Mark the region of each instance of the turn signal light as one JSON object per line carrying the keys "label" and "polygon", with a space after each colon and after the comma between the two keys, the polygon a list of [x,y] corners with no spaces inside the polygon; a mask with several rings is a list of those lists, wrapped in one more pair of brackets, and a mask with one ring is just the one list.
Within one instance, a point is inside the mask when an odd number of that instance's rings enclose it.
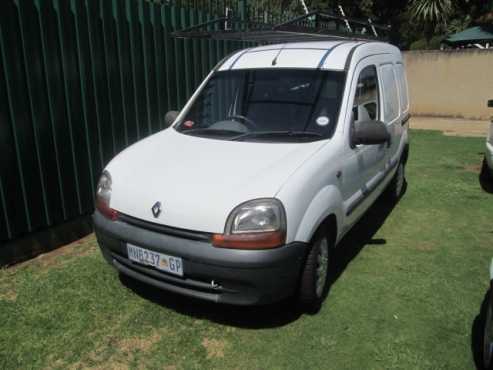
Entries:
{"label": "turn signal light", "polygon": [[96,202],[96,207],[101,214],[107,218],[113,221],[117,220],[118,218],[118,211],[109,207],[104,201],[105,200],[97,199]]}
{"label": "turn signal light", "polygon": [[271,249],[279,247],[285,244],[286,235],[284,231],[273,231],[271,232],[245,233],[239,234],[213,234],[212,239],[212,243],[215,247],[237,249],[253,250],[260,249]]}

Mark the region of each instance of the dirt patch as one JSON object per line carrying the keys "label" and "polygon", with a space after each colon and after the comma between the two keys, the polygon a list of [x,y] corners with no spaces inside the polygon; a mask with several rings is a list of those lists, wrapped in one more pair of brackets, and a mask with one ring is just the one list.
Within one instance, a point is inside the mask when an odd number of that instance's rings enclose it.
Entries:
{"label": "dirt patch", "polygon": [[156,343],[160,340],[161,336],[154,332],[151,336],[144,338],[138,338],[136,337],[128,339],[123,340],[118,343],[118,347],[121,351],[125,353],[129,353],[135,351],[139,351],[146,352]]}
{"label": "dirt patch", "polygon": [[14,289],[10,289],[5,291],[0,291],[0,300],[4,300],[12,302],[15,302],[17,298],[17,294],[15,290]]}
{"label": "dirt patch", "polygon": [[[130,363],[132,361],[135,352],[140,352],[145,353],[149,352],[153,345],[157,343],[162,337],[156,332],[146,337],[135,337],[119,340],[118,340],[113,336],[108,336],[103,342],[103,344],[93,351],[89,353],[80,361],[70,366],[71,370],[80,369],[84,369],[101,370],[105,369],[114,370],[123,370],[130,369],[126,362]],[[110,355],[105,354],[104,348],[115,348],[117,352]]]}
{"label": "dirt patch", "polygon": [[17,298],[17,293],[14,288],[8,288],[4,290],[0,290],[0,300],[4,300],[12,302],[15,302]]}
{"label": "dirt patch", "polygon": [[20,263],[9,268],[9,270],[16,270],[28,267],[34,267],[42,269],[47,269],[52,267],[65,265],[70,259],[70,257],[80,257],[88,255],[95,252],[97,244],[94,234],[91,234],[83,238],[67,245],[56,249],[47,253],[42,254],[33,259]]}
{"label": "dirt patch", "polygon": [[4,300],[12,302],[15,302],[17,298],[17,294],[16,283],[12,271],[8,269],[0,270],[0,300]]}
{"label": "dirt patch", "polygon": [[420,243],[415,245],[415,249],[416,249],[419,251],[430,251],[434,249],[434,245],[432,243],[428,242],[422,242]]}
{"label": "dirt patch", "polygon": [[224,341],[219,340],[215,339],[210,339],[206,337],[207,338],[204,338],[202,342],[202,346],[206,349],[207,353],[207,359],[218,358],[223,358],[224,356],[224,352],[226,344],[226,342]]}
{"label": "dirt patch", "polygon": [[478,174],[480,174],[482,169],[482,166],[478,164],[473,164],[475,165],[468,165],[464,166],[464,171],[473,173]]}
{"label": "dirt patch", "polygon": [[73,364],[67,369],[72,370],[80,370],[84,369],[91,370],[128,370],[129,366],[125,364],[116,362],[117,363],[112,363],[110,362],[95,366],[87,366],[87,364],[84,364],[80,362]]}

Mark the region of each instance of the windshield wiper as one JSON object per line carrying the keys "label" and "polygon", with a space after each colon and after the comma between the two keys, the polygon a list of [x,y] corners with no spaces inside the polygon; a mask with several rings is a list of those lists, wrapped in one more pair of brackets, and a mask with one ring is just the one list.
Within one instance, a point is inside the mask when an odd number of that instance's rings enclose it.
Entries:
{"label": "windshield wiper", "polygon": [[241,140],[246,138],[265,137],[285,137],[300,138],[319,137],[323,137],[323,135],[319,133],[310,131],[295,131],[287,130],[283,131],[263,131],[244,133],[229,139],[235,141]]}
{"label": "windshield wiper", "polygon": [[197,128],[195,129],[191,129],[179,131],[180,133],[189,135],[200,134],[225,135],[235,135],[240,136],[245,133],[236,130],[222,129],[201,128]]}

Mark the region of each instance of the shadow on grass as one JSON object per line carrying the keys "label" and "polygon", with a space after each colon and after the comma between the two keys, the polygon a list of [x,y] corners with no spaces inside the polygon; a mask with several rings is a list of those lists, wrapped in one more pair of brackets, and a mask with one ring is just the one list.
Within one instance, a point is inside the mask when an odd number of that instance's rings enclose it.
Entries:
{"label": "shadow on grass", "polygon": [[[288,324],[298,319],[303,313],[314,314],[319,310],[306,311],[299,307],[294,297],[270,305],[247,307],[218,304],[191,298],[160,290],[123,275],[119,276],[124,285],[140,296],[157,304],[161,305],[178,313],[227,325],[245,328],[256,329],[280,327]],[[373,239],[374,235],[382,225],[391,212],[395,205],[380,199],[368,210],[365,215],[341,241],[334,254],[329,271],[327,295],[329,294],[331,286],[335,283],[350,263],[366,245],[382,245],[386,243],[386,239]],[[330,304],[329,298],[325,304]]]}
{"label": "shadow on grass", "polygon": [[[328,295],[330,295],[330,289],[345,270],[349,264],[360,252],[366,246],[377,246],[386,244],[386,240],[381,238],[373,238],[397,204],[387,201],[383,194],[368,210],[358,223],[354,225],[352,229],[340,242],[334,253],[334,257],[332,260],[332,265],[329,269],[329,282]],[[407,189],[407,182],[404,188],[404,194]]]}
{"label": "shadow on grass", "polygon": [[485,159],[484,158],[480,174],[479,175],[479,182],[483,190],[488,193],[493,194],[493,174],[492,176],[491,171],[488,167]]}
{"label": "shadow on grass", "polygon": [[225,325],[251,329],[259,329],[281,327],[290,323],[298,319],[302,313],[296,306],[293,299],[289,299],[269,305],[261,306],[236,306],[224,304],[218,304],[180,295],[170,292],[160,290],[123,275],[120,275],[120,279],[125,286],[130,289],[143,298],[172,310],[182,315],[186,315],[198,319],[202,319]]}
{"label": "shadow on grass", "polygon": [[488,304],[490,297],[490,292],[488,291],[485,295],[478,314],[475,318],[471,330],[471,350],[476,368],[478,370],[486,370],[483,365],[483,335],[484,327],[486,320],[486,315]]}

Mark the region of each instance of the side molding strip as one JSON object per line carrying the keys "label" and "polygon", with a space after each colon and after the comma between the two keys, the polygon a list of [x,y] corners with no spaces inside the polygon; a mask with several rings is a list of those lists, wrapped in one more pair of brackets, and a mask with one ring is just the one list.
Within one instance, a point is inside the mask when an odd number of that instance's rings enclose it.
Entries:
{"label": "side molding strip", "polygon": [[362,190],[362,195],[357,199],[350,204],[346,213],[346,217],[352,214],[376,189],[386,178],[391,171],[398,165],[399,161],[400,160],[395,160],[380,179],[374,184],[369,188],[365,186]]}

